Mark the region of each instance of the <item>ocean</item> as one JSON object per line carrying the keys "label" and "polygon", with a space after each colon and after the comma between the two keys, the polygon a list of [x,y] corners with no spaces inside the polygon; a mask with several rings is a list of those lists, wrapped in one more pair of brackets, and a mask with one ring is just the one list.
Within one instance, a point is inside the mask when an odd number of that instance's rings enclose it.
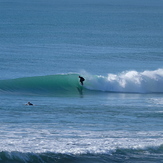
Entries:
{"label": "ocean", "polygon": [[[71,0],[67,1],[63,0],[13,0],[0,0],[0,121],[0,163],[118,163],[159,163],[163,162],[163,0],[100,0]],[[83,87],[79,80],[79,75],[85,78]],[[33,105],[25,105],[30,101]]]}

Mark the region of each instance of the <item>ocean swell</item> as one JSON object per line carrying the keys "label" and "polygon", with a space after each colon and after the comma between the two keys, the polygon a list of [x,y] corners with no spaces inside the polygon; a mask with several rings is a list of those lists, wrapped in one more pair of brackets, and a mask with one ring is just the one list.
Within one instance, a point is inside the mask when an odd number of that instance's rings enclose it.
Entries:
{"label": "ocean swell", "polygon": [[20,93],[27,94],[25,93],[40,94],[63,94],[68,93],[72,94],[74,93],[78,93],[78,89],[82,88],[81,87],[78,80],[78,74],[60,74],[56,75],[40,76],[30,77],[18,78],[14,79],[2,80],[0,82],[0,91],[3,92],[16,93]]}

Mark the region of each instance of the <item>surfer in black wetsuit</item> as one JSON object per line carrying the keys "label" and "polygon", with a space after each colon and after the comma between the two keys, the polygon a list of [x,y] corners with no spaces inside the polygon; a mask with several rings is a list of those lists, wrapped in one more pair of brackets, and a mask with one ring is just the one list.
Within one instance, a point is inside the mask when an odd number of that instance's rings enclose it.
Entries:
{"label": "surfer in black wetsuit", "polygon": [[29,102],[25,105],[33,105],[33,104]]}
{"label": "surfer in black wetsuit", "polygon": [[83,83],[85,80],[83,77],[79,76],[81,85],[83,85]]}

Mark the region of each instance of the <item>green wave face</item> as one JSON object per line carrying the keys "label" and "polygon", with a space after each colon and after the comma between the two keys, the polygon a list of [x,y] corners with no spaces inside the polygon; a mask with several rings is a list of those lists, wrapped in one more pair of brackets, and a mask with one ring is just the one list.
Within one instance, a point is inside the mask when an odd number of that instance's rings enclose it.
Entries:
{"label": "green wave face", "polygon": [[58,75],[39,76],[33,77],[29,77],[13,79],[3,80],[0,81],[0,91],[3,92],[10,92],[15,93],[13,92],[20,93],[24,93],[43,94],[79,94],[82,87],[79,82],[78,74],[60,74]]}

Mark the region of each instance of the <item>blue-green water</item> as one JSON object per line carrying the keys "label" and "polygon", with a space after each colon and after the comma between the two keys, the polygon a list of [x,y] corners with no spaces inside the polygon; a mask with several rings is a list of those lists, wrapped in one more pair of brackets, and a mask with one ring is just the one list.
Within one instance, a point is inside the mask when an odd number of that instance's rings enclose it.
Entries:
{"label": "blue-green water", "polygon": [[[42,0],[28,1],[16,0],[12,2],[8,0],[0,0],[0,102],[0,162],[6,163],[11,162],[15,163],[20,162],[37,162],[92,163],[115,162],[163,162],[163,124],[163,49],[162,45],[163,41],[163,1],[145,0],[139,1],[127,0],[77,1],[73,0],[69,1]],[[82,75],[85,79],[83,88],[80,84],[78,76]],[[29,100],[35,106],[29,106],[25,105]]]}

